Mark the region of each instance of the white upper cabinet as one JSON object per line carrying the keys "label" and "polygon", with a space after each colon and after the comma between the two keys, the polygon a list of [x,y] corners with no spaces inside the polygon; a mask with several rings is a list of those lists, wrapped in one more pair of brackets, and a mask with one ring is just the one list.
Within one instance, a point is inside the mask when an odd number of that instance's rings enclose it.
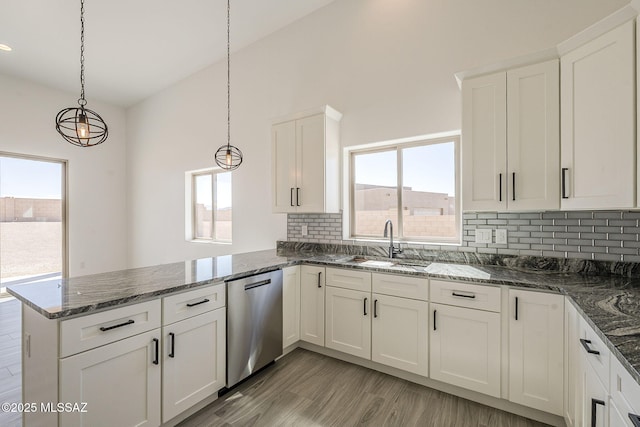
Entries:
{"label": "white upper cabinet", "polygon": [[630,208],[635,206],[636,200],[635,70],[634,21],[630,21],[561,56],[561,139],[562,209]]}
{"label": "white upper cabinet", "polygon": [[463,147],[462,151],[463,171],[463,210],[479,211],[557,209],[559,205],[559,72],[557,59],[545,62],[465,80],[462,85],[463,103]]}
{"label": "white upper cabinet", "polygon": [[305,115],[276,123],[272,128],[272,201],[274,212],[304,212],[309,213],[338,212],[340,208],[340,171],[339,126],[341,114],[326,105],[321,113]]}

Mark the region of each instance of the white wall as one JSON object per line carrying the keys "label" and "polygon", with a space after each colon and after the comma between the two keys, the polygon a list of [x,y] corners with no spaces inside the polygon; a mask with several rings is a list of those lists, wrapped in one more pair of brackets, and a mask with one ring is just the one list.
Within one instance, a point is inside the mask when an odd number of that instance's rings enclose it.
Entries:
{"label": "white wall", "polygon": [[232,58],[232,142],[245,152],[245,162],[233,175],[234,231],[232,247],[189,243],[184,240],[184,171],[212,166],[215,149],[226,141],[225,62],[215,64],[128,110],[127,148],[129,197],[129,264],[135,266],[274,247],[276,239],[286,237],[286,215],[271,213],[270,154],[270,125],[272,118],[327,104],[344,113],[341,129],[343,146],[451,130],[460,128],[460,94],[453,76],[457,72],[551,47],[624,5],[628,0],[566,0],[562,1],[502,0],[338,0],[272,35],[234,54]]}
{"label": "white wall", "polygon": [[126,248],[126,220],[125,113],[122,109],[89,100],[88,107],[99,113],[108,124],[110,133],[109,138],[101,145],[90,148],[75,147],[63,140],[55,129],[55,116],[61,109],[77,105],[78,94],[66,93],[41,86],[21,79],[0,75],[0,151],[19,154],[40,156],[68,160],[68,236],[69,276],[75,276],[122,269],[127,267]]}

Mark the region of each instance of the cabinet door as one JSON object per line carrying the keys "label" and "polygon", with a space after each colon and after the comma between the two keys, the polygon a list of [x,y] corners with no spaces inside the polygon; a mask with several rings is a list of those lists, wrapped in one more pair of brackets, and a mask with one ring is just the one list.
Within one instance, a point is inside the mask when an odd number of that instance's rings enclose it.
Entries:
{"label": "cabinet door", "polygon": [[288,267],[283,269],[283,349],[297,342],[300,338],[300,266]]}
{"label": "cabinet door", "polygon": [[325,195],[324,191],[325,175],[325,117],[323,113],[302,119],[296,121],[296,137],[297,141],[296,150],[297,163],[298,167],[296,196],[298,212],[325,212]]}
{"label": "cabinet door", "polygon": [[584,421],[584,426],[599,427],[609,427],[609,410],[608,393],[595,372],[587,362],[582,365],[585,368],[583,372],[584,378],[584,399],[582,403],[583,409],[582,417]]}
{"label": "cabinet door", "polygon": [[629,22],[570,52],[561,58],[561,166],[565,177],[564,196],[561,203],[562,209],[588,208],[629,208],[635,205],[636,189],[635,116],[635,76],[634,21]]}
{"label": "cabinet door", "polygon": [[325,268],[313,266],[303,265],[300,269],[300,330],[300,339],[317,345],[324,346],[325,342],[325,283]]}
{"label": "cabinet door", "polygon": [[428,302],[377,294],[373,294],[372,347],[371,359],[376,362],[424,376],[428,376],[428,335],[427,331],[428,325]]}
{"label": "cabinet door", "polygon": [[559,65],[557,59],[546,62],[507,71],[507,168],[507,202],[509,210],[559,209],[559,164],[560,160],[559,121]]}
{"label": "cabinet door", "polygon": [[272,182],[273,212],[296,212],[295,204],[296,180],[296,129],[295,120],[274,125],[272,128]]}
{"label": "cabinet door", "polygon": [[463,107],[462,134],[462,161],[463,205],[465,210],[505,210],[507,205],[506,180],[506,72],[464,80],[462,86]]}
{"label": "cabinet door", "polygon": [[226,385],[225,361],[226,353],[226,308],[221,308],[163,327],[163,363],[162,404],[163,422],[167,422],[190,407],[215,393]]}
{"label": "cabinet door", "polygon": [[509,400],[513,402],[558,415],[563,417],[563,354],[564,336],[562,327],[564,319],[564,297],[560,295],[509,289]]}
{"label": "cabinet door", "polygon": [[500,398],[500,352],[501,348],[500,331],[500,314],[496,313],[438,304],[431,304],[432,324],[430,331],[430,375],[433,379]]}
{"label": "cabinet door", "polygon": [[326,347],[367,359],[371,359],[371,318],[370,305],[371,293],[327,286],[326,291]]}
{"label": "cabinet door", "polygon": [[87,402],[87,409],[86,413],[72,412],[60,412],[59,423],[63,426],[109,427],[114,426],[160,426],[161,368],[159,362],[159,348],[160,330],[156,329],[72,356],[60,360],[60,402]]}
{"label": "cabinet door", "polygon": [[565,394],[565,400],[564,415],[565,421],[568,427],[579,426],[581,417],[577,417],[578,409],[577,401],[580,395],[579,391],[580,383],[578,379],[580,371],[580,356],[581,358],[579,339],[578,316],[576,309],[567,298],[565,301],[565,356],[564,368]]}

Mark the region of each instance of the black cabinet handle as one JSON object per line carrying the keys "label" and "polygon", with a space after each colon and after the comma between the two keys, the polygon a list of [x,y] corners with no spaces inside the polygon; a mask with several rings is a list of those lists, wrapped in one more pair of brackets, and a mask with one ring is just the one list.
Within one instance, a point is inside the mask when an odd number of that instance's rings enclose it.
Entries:
{"label": "black cabinet handle", "polygon": [[518,320],[518,304],[519,306],[518,301],[519,303],[518,298],[518,297],[515,297],[515,320]]}
{"label": "black cabinet handle", "polygon": [[597,410],[597,405],[602,405],[603,407],[605,406],[605,402],[601,400],[592,398],[591,401],[591,427],[597,427],[596,424],[597,418],[596,420]]}
{"label": "black cabinet handle", "polygon": [[568,199],[568,197],[566,194],[566,171],[568,171],[568,168],[562,168],[561,171],[561,193],[562,193],[561,197],[564,199]]}
{"label": "black cabinet handle", "polygon": [[502,173],[500,173],[499,176],[499,200],[501,203],[502,199]]}
{"label": "black cabinet handle", "polygon": [[633,413],[628,413],[628,416],[634,426],[635,427],[640,427],[640,415],[632,414]]}
{"label": "black cabinet handle", "polygon": [[435,332],[437,328],[436,324],[437,326],[436,319],[436,311],[434,308],[433,315],[433,329]]}
{"label": "black cabinet handle", "polygon": [[296,188],[296,206],[300,206],[299,199],[300,201],[300,196],[299,191],[300,193],[300,188]]}
{"label": "black cabinet handle", "polygon": [[319,288],[323,287],[321,285],[321,276],[322,272],[318,272],[318,280],[317,287]]}
{"label": "black cabinet handle", "polygon": [[580,338],[580,342],[584,348],[587,352],[587,353],[592,354],[599,355],[600,353],[599,351],[591,349],[589,345],[590,343],[591,345],[591,340],[581,339]]}
{"label": "black cabinet handle", "polygon": [[153,338],[155,355],[154,357],[153,364],[158,365],[159,363],[159,341],[157,338]]}
{"label": "black cabinet handle", "polygon": [[293,202],[293,196],[294,188],[292,188],[294,187],[290,188],[290,206],[295,206]]}
{"label": "black cabinet handle", "polygon": [[173,333],[169,333],[170,341],[170,351],[168,355],[170,358],[174,358],[175,356],[175,334]]}
{"label": "black cabinet handle", "polygon": [[187,303],[186,306],[188,307],[192,307],[209,302],[210,300],[205,298],[201,301],[194,303]]}
{"label": "black cabinet handle", "polygon": [[110,330],[114,329],[128,325],[135,323],[136,322],[132,319],[129,320],[120,324],[115,325],[107,327],[100,327],[99,329],[104,332]]}
{"label": "black cabinet handle", "polygon": [[377,318],[378,317],[377,312],[377,304],[378,300],[376,298],[374,301],[374,318]]}
{"label": "black cabinet handle", "polygon": [[459,297],[474,299],[476,298],[475,294],[473,294],[469,295],[456,293],[455,291],[452,291],[452,296]]}
{"label": "black cabinet handle", "polygon": [[512,200],[515,201],[516,199],[516,194],[515,190],[516,186],[515,181],[515,172],[513,172],[512,175]]}
{"label": "black cabinet handle", "polygon": [[364,316],[368,315],[367,314],[367,304],[368,298],[365,297],[363,302],[363,306]]}

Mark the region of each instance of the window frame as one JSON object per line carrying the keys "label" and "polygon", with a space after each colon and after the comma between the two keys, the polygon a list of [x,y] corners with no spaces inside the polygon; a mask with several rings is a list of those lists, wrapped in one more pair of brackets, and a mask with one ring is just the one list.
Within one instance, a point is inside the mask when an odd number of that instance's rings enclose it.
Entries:
{"label": "window frame", "polygon": [[[460,131],[450,133],[397,140],[345,148],[345,154],[348,158],[345,176],[349,177],[346,190],[348,207],[343,223],[345,230],[343,238],[356,241],[387,241],[379,236],[361,235],[354,234],[355,226],[355,159],[357,155],[396,151],[396,177],[397,211],[396,218],[394,222],[394,238],[403,243],[461,245],[462,241],[461,230],[462,219],[461,204],[461,166],[460,155],[461,145]],[[455,211],[456,215],[455,224],[456,228],[455,237],[450,238],[433,236],[422,238],[414,236],[404,237],[404,226],[402,217],[404,173],[403,168],[403,157],[402,153],[404,149],[439,144],[447,142],[454,142],[454,161],[456,170],[454,172],[455,184]],[[381,229],[385,226],[381,223]]]}
{"label": "window frame", "polygon": [[[189,236],[188,240],[193,242],[221,244],[232,244],[233,235],[230,240],[213,238],[216,234],[217,191],[217,175],[231,172],[218,168],[207,169],[188,172],[188,184],[190,188],[190,200],[187,201],[187,208],[190,212],[190,219]],[[197,236],[197,188],[196,179],[201,176],[211,176],[211,195],[212,199],[211,222],[211,232],[210,237],[202,236]]]}

